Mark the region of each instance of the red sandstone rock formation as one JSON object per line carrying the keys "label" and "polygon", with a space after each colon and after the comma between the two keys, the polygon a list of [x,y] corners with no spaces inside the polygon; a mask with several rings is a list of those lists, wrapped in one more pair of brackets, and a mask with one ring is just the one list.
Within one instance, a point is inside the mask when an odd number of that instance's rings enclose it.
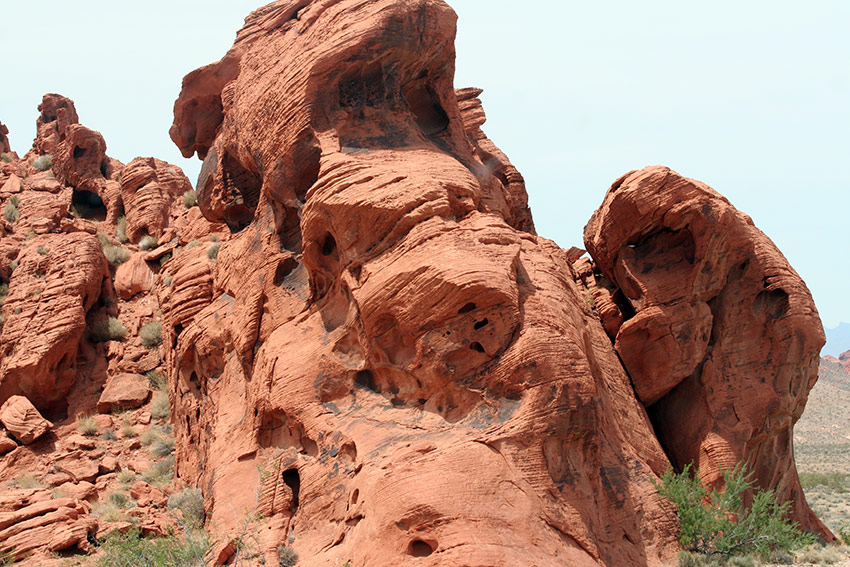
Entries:
{"label": "red sandstone rock formation", "polygon": [[0,153],[7,153],[11,152],[8,136],[9,131],[7,126],[3,125],[0,121]]}
{"label": "red sandstone rock formation", "polygon": [[[205,159],[198,185],[199,207],[186,209],[180,198],[191,186],[179,168],[153,158],[136,158],[126,166],[107,156],[104,138],[79,124],[72,100],[45,94],[33,154],[53,154],[53,172],[35,172],[32,155],[0,164],[0,206],[15,198],[18,220],[0,219],[0,284],[8,284],[0,324],[0,404],[32,408],[0,429],[0,484],[30,475],[46,488],[0,494],[0,551],[13,548],[30,565],[48,565],[47,549],[92,551],[88,542],[138,522],[146,535],[176,529],[181,515],[165,510],[168,496],[185,484],[202,488],[216,565],[232,560],[240,539],[249,536],[266,564],[276,564],[279,545],[293,546],[303,565],[577,565],[656,566],[672,560],[676,550],[676,515],[651,482],[669,466],[697,462],[705,482],[717,482],[719,471],[746,460],[762,485],[793,501],[793,517],[828,540],[832,537],[805,505],[790,449],[791,431],[814,381],[822,333],[807,289],[773,245],[721,196],[662,167],[632,172],[616,183],[585,230],[590,259],[535,235],[523,178],[481,129],[486,120],[477,89],[453,89],[455,14],[440,0],[280,0],[252,13],[224,59],[186,75],[170,134],[185,155]],[[156,487],[137,477],[126,485],[117,478],[169,464],[139,443],[142,430],[166,436],[165,418],[176,431],[176,482]],[[106,521],[91,509],[115,490],[126,490],[137,503],[119,522]],[[118,317],[128,336],[94,340],[91,327],[108,316]],[[102,248],[116,261],[117,218],[125,211],[128,262],[108,266]],[[144,323],[161,319],[163,344],[147,348],[138,337]],[[171,415],[166,419],[162,405],[161,375],[167,375]],[[141,251],[135,243],[148,234],[159,239],[156,249]],[[49,434],[36,433],[38,409],[52,422]]]}
{"label": "red sandstone rock formation", "polygon": [[848,351],[843,353],[839,356],[839,360],[847,371],[850,372],[850,351]]}

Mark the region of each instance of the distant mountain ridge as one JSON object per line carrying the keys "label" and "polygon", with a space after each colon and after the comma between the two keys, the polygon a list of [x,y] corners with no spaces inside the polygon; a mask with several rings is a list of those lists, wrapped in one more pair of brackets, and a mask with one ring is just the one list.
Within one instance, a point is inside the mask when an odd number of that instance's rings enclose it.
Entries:
{"label": "distant mountain ridge", "polygon": [[830,329],[825,329],[827,341],[821,352],[822,356],[832,356],[836,358],[842,353],[850,351],[850,323],[841,322],[837,327]]}

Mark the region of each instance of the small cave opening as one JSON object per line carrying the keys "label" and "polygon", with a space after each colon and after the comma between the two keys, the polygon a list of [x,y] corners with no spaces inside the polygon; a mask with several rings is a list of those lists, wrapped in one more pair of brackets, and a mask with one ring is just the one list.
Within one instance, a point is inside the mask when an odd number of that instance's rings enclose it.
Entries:
{"label": "small cave opening", "polygon": [[291,511],[294,515],[299,507],[300,489],[301,482],[300,479],[300,475],[296,467],[283,471],[282,476],[283,481],[291,490],[293,495]]}
{"label": "small cave opening", "polygon": [[408,555],[415,557],[429,557],[434,551],[434,545],[419,539],[411,541],[408,547]]}
{"label": "small cave opening", "polygon": [[223,216],[225,221],[232,233],[240,232],[253,221],[259,201],[262,184],[262,179],[255,171],[247,167],[236,158],[232,156],[229,152],[225,151],[220,163],[221,179],[229,199],[224,209]]}
{"label": "small cave opening", "polygon": [[330,256],[336,249],[336,242],[333,236],[329,232],[325,237],[323,241],[322,248],[322,256]]}
{"label": "small cave opening", "polygon": [[476,304],[471,302],[467,303],[458,310],[458,314],[465,314],[470,312],[476,309]]}
{"label": "small cave opening", "polygon": [[376,384],[373,373],[368,368],[357,372],[355,379],[355,384],[359,386],[374,392],[380,393],[380,389]]}
{"label": "small cave opening", "polygon": [[[108,160],[104,159],[101,163],[100,168],[99,167],[100,172],[103,177],[108,179],[110,177],[109,172],[110,167],[108,166],[110,165]],[[122,214],[123,216],[123,211]]]}
{"label": "small cave opening", "polygon": [[477,352],[481,353],[485,353],[485,350],[482,345],[478,342],[474,342],[470,344],[470,349]]}
{"label": "small cave opening", "polygon": [[70,212],[74,216],[90,220],[105,221],[107,216],[107,210],[103,201],[97,194],[90,191],[82,190],[74,190],[72,196]]}
{"label": "small cave opening", "polygon": [[298,262],[292,257],[288,257],[278,263],[274,277],[274,285],[281,286],[294,269],[298,267]]}
{"label": "small cave opening", "polygon": [[488,325],[489,324],[489,320],[485,316],[485,318],[481,320],[476,322],[473,326],[474,330],[479,330]]}
{"label": "small cave opening", "polygon": [[414,117],[416,123],[426,136],[436,136],[444,132],[448,127],[450,122],[447,114],[443,108],[436,93],[427,83],[419,82],[404,91],[404,97]]}
{"label": "small cave opening", "polygon": [[87,149],[79,146],[75,146],[73,152],[73,157],[74,159],[78,159],[83,156],[87,153]]}

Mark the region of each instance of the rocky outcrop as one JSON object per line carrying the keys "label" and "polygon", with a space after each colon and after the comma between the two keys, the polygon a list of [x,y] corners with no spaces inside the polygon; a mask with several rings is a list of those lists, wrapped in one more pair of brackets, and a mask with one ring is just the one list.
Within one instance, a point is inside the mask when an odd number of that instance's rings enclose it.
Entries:
{"label": "rocky outcrop", "polygon": [[107,263],[97,239],[85,233],[45,235],[28,241],[18,257],[18,264],[9,281],[9,294],[2,307],[5,319],[0,338],[0,402],[14,395],[24,395],[38,407],[45,408],[65,398],[77,378],[76,365],[78,349],[86,329],[86,315],[99,299],[104,286],[111,288]]}
{"label": "rocky outcrop", "polygon": [[57,147],[65,138],[65,131],[68,126],[80,123],[73,101],[59,94],[52,93],[44,95],[42,102],[38,107],[40,114],[37,120],[37,136],[32,147],[38,155],[53,154]]}
{"label": "rocky outcrop", "polygon": [[88,538],[97,531],[97,521],[88,515],[89,507],[84,503],[74,498],[65,498],[51,499],[49,491],[17,490],[0,495],[0,553],[10,553],[14,559],[22,559],[36,550],[63,551],[75,548],[81,551],[91,551],[93,548]]}
{"label": "rocky outcrop", "polygon": [[106,413],[141,407],[149,399],[151,392],[147,378],[141,375],[124,373],[110,377],[97,403],[97,412]]}
{"label": "rocky outcrop", "polygon": [[179,197],[193,188],[180,168],[154,158],[135,158],[122,170],[121,189],[127,220],[127,237],[134,242],[147,235],[159,237],[169,222],[169,212],[172,206],[179,202]]}
{"label": "rocky outcrop", "polygon": [[41,416],[37,409],[32,405],[28,399],[22,396],[10,396],[0,408],[0,422],[13,437],[23,444],[30,444],[34,442],[50,430],[52,424]]}
{"label": "rocky outcrop", "polygon": [[792,426],[801,416],[809,391],[816,381],[820,350],[826,340],[809,290],[769,239],[754,226],[751,219],[710,188],[663,167],[652,167],[625,175],[611,186],[603,203],[585,228],[585,242],[598,270],[622,292],[620,305],[625,321],[615,333],[615,347],[674,467],[695,463],[706,483],[722,482],[721,472],[747,462],[763,487],[775,490],[781,499],[792,501],[792,517],[808,530],[824,533],[825,528],[808,508],[797,476],[792,447]]}
{"label": "rocky outcrop", "polygon": [[3,125],[0,121],[0,153],[7,153],[11,152],[8,136],[9,131],[7,126]]}

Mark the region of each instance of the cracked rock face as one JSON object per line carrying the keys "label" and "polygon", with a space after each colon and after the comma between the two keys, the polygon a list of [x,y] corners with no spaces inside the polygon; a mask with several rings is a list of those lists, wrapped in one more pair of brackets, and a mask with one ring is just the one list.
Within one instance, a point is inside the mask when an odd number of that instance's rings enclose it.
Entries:
{"label": "cracked rock face", "polygon": [[[794,519],[827,535],[802,499],[790,449],[790,433],[815,378],[822,333],[807,289],[770,242],[716,192],[653,167],[624,178],[587,226],[587,242],[594,260],[580,260],[534,234],[522,177],[480,129],[485,117],[475,89],[453,89],[455,14],[438,0],[277,1],[251,14],[225,58],[185,77],[170,135],[184,153],[205,159],[198,185],[199,207],[208,221],[226,224],[232,235],[213,250],[187,249],[172,264],[173,282],[160,291],[180,477],[204,488],[210,522],[237,535],[250,517],[266,561],[275,561],[278,545],[293,545],[306,565],[545,565],[660,565],[674,556],[677,519],[651,482],[668,467],[696,460],[709,481],[737,460],[749,460],[763,485],[794,501]],[[696,420],[683,408],[700,399]],[[226,546],[215,551],[222,562],[234,551]],[[598,298],[606,313],[600,316],[588,298]]]}

